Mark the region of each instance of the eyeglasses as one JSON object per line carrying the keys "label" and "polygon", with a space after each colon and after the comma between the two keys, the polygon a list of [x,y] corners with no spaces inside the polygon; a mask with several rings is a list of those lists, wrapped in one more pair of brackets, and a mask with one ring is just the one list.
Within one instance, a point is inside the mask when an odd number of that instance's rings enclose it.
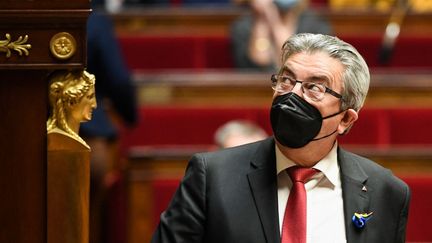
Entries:
{"label": "eyeglasses", "polygon": [[342,100],[342,95],[325,86],[324,84],[307,81],[300,81],[288,76],[272,74],[271,78],[271,82],[272,89],[276,91],[276,92],[285,93],[292,91],[296,84],[300,83],[303,94],[309,98],[315,101],[321,101],[324,97],[325,93],[328,93],[337,98]]}

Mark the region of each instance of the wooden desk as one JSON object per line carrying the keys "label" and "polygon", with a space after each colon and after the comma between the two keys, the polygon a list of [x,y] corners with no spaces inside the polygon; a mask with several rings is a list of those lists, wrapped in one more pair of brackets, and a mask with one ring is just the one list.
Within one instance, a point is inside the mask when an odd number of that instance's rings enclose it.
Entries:
{"label": "wooden desk", "polygon": [[[113,15],[117,32],[120,34],[137,34],[142,35],[151,34],[163,34],[174,35],[178,34],[203,35],[227,35],[231,23],[240,16],[247,13],[248,9],[232,6],[227,6],[223,7],[195,7],[191,8],[183,7],[143,7],[127,8]],[[319,8],[315,10],[323,16],[328,19],[336,35],[383,35],[391,13],[374,10],[334,10],[326,8]],[[401,35],[430,35],[432,31],[430,27],[432,23],[432,13],[409,13],[401,27]]]}
{"label": "wooden desk", "polygon": [[[133,77],[138,88],[140,104],[164,104],[168,105],[173,104],[228,104],[246,106],[265,105],[271,103],[272,91],[270,87],[270,74],[266,73],[254,73],[238,72],[230,70],[210,70],[199,72],[186,71],[168,72],[135,72]],[[421,70],[392,70],[384,69],[372,71],[370,88],[365,105],[369,107],[376,107],[409,106],[428,107],[432,106],[432,72]]]}

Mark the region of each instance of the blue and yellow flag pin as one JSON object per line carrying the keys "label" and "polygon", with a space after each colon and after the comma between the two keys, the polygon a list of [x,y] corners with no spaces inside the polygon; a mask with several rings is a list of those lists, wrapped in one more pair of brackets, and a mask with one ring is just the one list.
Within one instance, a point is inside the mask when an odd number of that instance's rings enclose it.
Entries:
{"label": "blue and yellow flag pin", "polygon": [[373,211],[369,213],[354,213],[353,218],[352,216],[352,221],[355,227],[359,229],[360,229],[364,228],[367,221],[372,218]]}

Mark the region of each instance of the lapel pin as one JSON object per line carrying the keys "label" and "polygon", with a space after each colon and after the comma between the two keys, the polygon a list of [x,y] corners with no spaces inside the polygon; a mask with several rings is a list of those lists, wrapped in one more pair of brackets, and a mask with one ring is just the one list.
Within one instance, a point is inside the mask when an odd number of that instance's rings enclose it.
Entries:
{"label": "lapel pin", "polygon": [[367,189],[365,185],[363,185],[362,190],[362,191],[367,192]]}
{"label": "lapel pin", "polygon": [[359,229],[361,229],[365,227],[367,221],[372,218],[373,211],[369,213],[354,213],[353,218],[352,216],[352,221],[355,227]]}

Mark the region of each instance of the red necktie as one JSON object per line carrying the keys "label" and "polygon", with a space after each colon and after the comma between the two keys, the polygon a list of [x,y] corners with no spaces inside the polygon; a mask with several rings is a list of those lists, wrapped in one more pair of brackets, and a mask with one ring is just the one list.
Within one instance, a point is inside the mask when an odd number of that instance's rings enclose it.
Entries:
{"label": "red necktie", "polygon": [[289,196],[285,212],[282,227],[282,237],[281,243],[306,243],[306,190],[303,184],[318,171],[312,168],[307,168],[294,166],[287,169],[287,171],[293,183]]}

